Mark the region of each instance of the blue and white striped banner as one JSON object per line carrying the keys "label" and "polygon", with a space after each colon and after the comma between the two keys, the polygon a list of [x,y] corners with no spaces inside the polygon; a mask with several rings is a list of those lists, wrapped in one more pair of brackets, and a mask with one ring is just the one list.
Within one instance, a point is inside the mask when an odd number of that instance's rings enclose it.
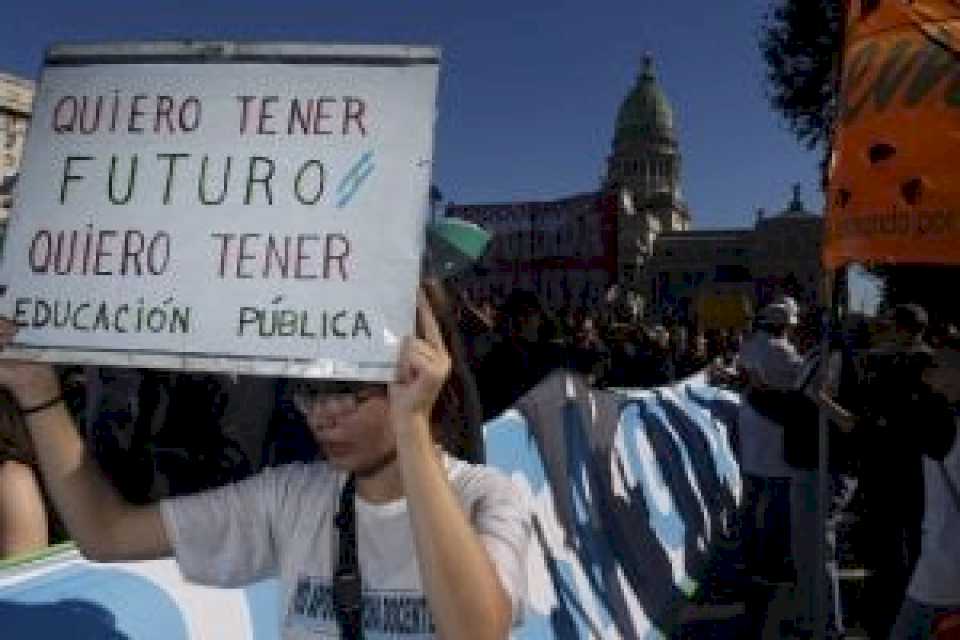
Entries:
{"label": "blue and white striped banner", "polygon": [[[555,373],[517,403],[516,407],[485,426],[487,462],[510,474],[526,492],[533,512],[534,532],[529,563],[529,597],[524,626],[514,631],[514,640],[593,638],[606,640],[667,637],[675,626],[680,609],[697,587],[716,534],[740,501],[740,474],[731,447],[738,400],[735,395],[707,386],[701,376],[658,390],[610,392],[590,390],[577,377]],[[243,589],[213,589],[185,583],[172,560],[103,565],[87,562],[69,547],[42,559],[0,569],[0,639],[107,638],[137,640],[277,640],[280,615],[276,583],[271,579]]]}
{"label": "blue and white striped banner", "polygon": [[510,474],[529,493],[535,523],[528,576],[530,597],[526,624],[514,637],[518,640],[593,638],[606,640],[667,637],[677,623],[679,611],[695,590],[706,565],[712,539],[726,526],[741,498],[740,474],[731,445],[739,397],[707,385],[702,375],[672,386],[651,390],[598,391],[587,388],[577,377],[556,373],[526,396],[514,408],[484,427],[488,462]]}

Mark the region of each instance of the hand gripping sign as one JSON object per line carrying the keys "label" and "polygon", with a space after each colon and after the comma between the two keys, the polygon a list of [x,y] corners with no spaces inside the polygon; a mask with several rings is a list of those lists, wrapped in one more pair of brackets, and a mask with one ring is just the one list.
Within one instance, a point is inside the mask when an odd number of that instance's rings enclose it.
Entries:
{"label": "hand gripping sign", "polygon": [[30,356],[54,360],[169,368],[386,380],[392,375],[398,338],[413,330],[414,296],[420,272],[432,154],[439,51],[427,47],[213,43],[128,43],[111,45],[57,46],[49,50],[39,85],[0,281],[10,286],[0,309],[19,324],[18,343]]}
{"label": "hand gripping sign", "polygon": [[847,3],[841,85],[829,180],[828,218],[823,261],[831,269],[852,261],[927,264],[960,264],[960,182],[956,176],[960,145],[960,4],[946,0],[860,0]]}

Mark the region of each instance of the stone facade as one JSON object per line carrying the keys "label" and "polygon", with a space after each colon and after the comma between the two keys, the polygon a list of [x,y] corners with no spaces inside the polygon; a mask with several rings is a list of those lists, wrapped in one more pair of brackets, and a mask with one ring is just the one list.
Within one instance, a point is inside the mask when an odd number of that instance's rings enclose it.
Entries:
{"label": "stone facade", "polygon": [[11,197],[22,154],[25,135],[30,119],[34,90],[34,82],[0,72],[0,249],[5,233],[6,220],[11,203]]}
{"label": "stone facade", "polygon": [[657,238],[654,253],[647,265],[647,295],[651,315],[657,318],[703,328],[711,326],[704,318],[704,303],[711,300],[719,303],[739,298],[746,314],[782,295],[790,295],[797,299],[803,311],[817,308],[821,280],[820,253],[822,244],[823,218],[806,210],[796,190],[793,200],[785,210],[770,218],[759,211],[753,228],[666,233]]}

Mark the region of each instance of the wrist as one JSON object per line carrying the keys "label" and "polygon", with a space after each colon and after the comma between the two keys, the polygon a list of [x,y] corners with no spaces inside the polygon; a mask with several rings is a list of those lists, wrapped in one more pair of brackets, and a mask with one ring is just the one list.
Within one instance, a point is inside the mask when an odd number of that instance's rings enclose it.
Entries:
{"label": "wrist", "polygon": [[428,418],[421,414],[406,414],[402,415],[395,415],[393,418],[394,427],[397,438],[398,449],[410,445],[415,447],[423,444],[432,445],[433,441]]}
{"label": "wrist", "polygon": [[22,412],[25,411],[49,401],[56,397],[62,398],[62,391],[58,381],[54,380],[41,384],[33,384],[28,388],[20,390],[14,390],[14,396]]}
{"label": "wrist", "polygon": [[24,406],[20,405],[20,415],[26,418],[31,416],[38,415],[63,403],[64,399],[63,394],[59,393],[44,401],[33,405]]}
{"label": "wrist", "polygon": [[391,407],[390,412],[390,419],[395,426],[396,431],[404,431],[426,427],[429,431],[429,409],[421,410],[395,407]]}

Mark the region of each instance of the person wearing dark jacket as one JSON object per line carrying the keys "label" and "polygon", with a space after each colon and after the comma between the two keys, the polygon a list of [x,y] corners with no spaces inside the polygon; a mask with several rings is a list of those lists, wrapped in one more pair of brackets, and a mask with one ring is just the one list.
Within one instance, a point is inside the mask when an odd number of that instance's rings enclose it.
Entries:
{"label": "person wearing dark jacket", "polygon": [[895,307],[881,319],[873,347],[857,359],[862,394],[857,403],[855,432],[860,454],[860,486],[864,505],[863,522],[866,546],[864,559],[870,574],[864,586],[863,597],[871,613],[865,623],[871,638],[887,638],[895,619],[920,553],[922,524],[925,500],[923,466],[924,456],[942,460],[952,446],[956,430],[954,414],[948,400],[925,381],[925,372],[935,364],[934,352],[924,341],[923,336],[928,324],[927,314],[920,305],[908,304]]}
{"label": "person wearing dark jacket", "polygon": [[698,333],[689,343],[676,362],[676,374],[677,378],[684,378],[695,374],[706,369],[711,362],[709,356],[707,349],[707,342],[704,335]]}
{"label": "person wearing dark jacket", "polygon": [[649,331],[647,339],[640,350],[640,387],[653,387],[667,385],[676,380],[676,372],[674,355],[670,347],[670,332],[662,325],[656,325]]}
{"label": "person wearing dark jacket", "polygon": [[510,294],[499,312],[495,329],[497,340],[480,365],[477,383],[485,420],[496,417],[547,376],[561,362],[553,346],[542,339],[541,332],[544,314],[538,298],[532,292],[516,290]]}
{"label": "person wearing dark jacket", "polygon": [[[611,376],[615,369],[619,369],[618,374],[623,372],[625,363],[623,360],[613,363],[611,350],[601,338],[597,327],[592,317],[587,317],[582,320],[567,354],[566,363],[568,368],[585,376],[590,385],[595,387],[598,383],[607,384],[616,384],[617,376]],[[625,343],[619,341],[618,346],[622,347]]]}

